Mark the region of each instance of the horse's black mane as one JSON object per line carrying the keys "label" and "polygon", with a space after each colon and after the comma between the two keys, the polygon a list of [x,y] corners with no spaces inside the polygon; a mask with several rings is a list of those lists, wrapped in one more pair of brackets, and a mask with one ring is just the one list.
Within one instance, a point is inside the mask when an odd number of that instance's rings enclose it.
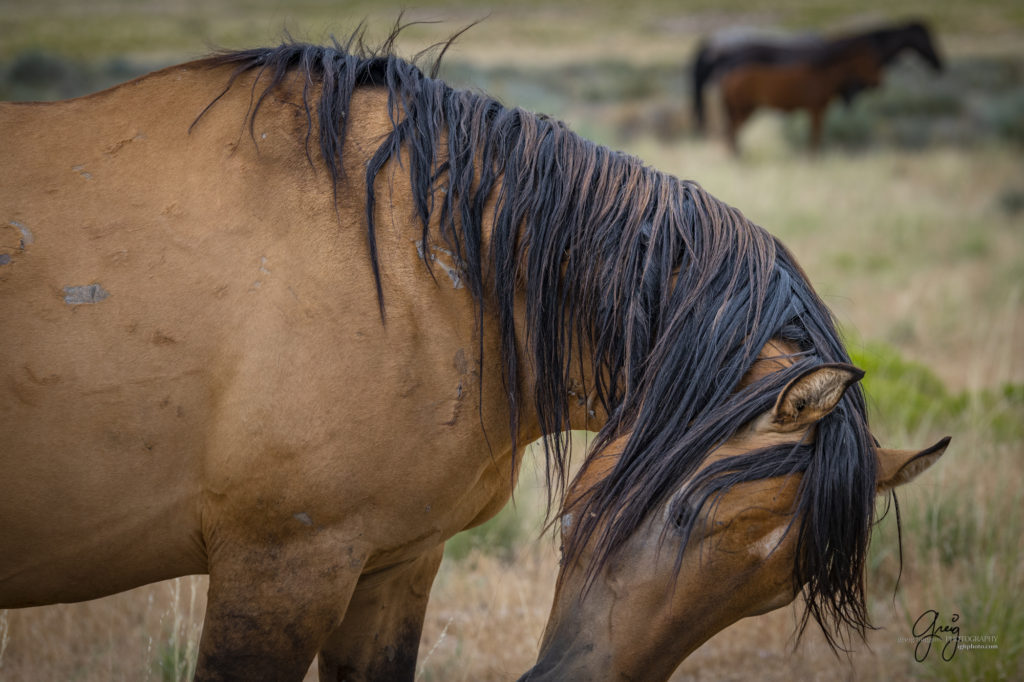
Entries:
{"label": "horse's black mane", "polygon": [[[367,50],[358,34],[343,45],[315,46],[289,41],[277,47],[216,54],[207,63],[236,67],[227,89],[245,72],[255,72],[253,116],[289,75],[297,72],[306,82],[303,97],[320,156],[337,183],[343,154],[353,89],[367,84],[387,88],[393,129],[366,164],[367,233],[382,313],[385,301],[376,254],[373,181],[384,165],[399,158],[408,172],[424,242],[442,240],[463,266],[463,278],[478,304],[478,324],[492,314],[500,324],[502,360],[513,434],[530,397],[547,439],[549,491],[565,492],[571,379],[587,363],[598,401],[610,417],[592,447],[597,453],[619,435],[631,434],[613,472],[592,490],[577,530],[567,541],[566,560],[572,560],[596,532],[597,544],[592,575],[659,504],[666,503],[709,453],[755,415],[769,408],[783,383],[812,364],[849,361],[828,312],[786,249],[765,231],[697,186],[651,169],[634,158],[587,141],[554,120],[505,106],[481,94],[453,89],[391,53],[392,36],[381,50]],[[862,582],[875,498],[875,462],[860,388],[852,387],[834,412],[819,423],[813,446],[774,448],[725,461],[693,483],[691,496],[705,496],[737,482],[803,472],[795,513],[801,520],[795,581],[804,588],[807,606],[803,624],[816,619],[832,643],[848,626],[861,635],[869,625]],[[763,346],[772,338],[785,338],[802,349],[793,367],[737,392],[737,386]],[[525,300],[526,339],[515,336],[515,301]],[[522,395],[525,372],[535,376],[536,394]],[[516,365],[520,344],[533,366]],[[483,224],[490,224],[489,244],[482,241]]]}

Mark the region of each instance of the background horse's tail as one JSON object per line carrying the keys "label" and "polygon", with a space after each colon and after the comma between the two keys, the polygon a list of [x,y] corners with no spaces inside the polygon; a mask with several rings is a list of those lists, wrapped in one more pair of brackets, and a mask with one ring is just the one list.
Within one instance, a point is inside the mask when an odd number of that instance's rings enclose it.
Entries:
{"label": "background horse's tail", "polygon": [[703,87],[712,74],[713,66],[713,60],[708,42],[702,42],[699,47],[693,64],[692,75],[692,106],[697,132],[705,133],[705,122],[703,92]]}

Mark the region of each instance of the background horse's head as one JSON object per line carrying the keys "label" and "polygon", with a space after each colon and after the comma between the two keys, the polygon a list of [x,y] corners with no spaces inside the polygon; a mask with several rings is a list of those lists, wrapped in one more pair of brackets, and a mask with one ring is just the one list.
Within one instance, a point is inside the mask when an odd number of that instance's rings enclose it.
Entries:
{"label": "background horse's head", "polygon": [[[694,475],[677,483],[671,496],[651,511],[643,525],[594,573],[588,571],[602,527],[586,541],[583,549],[563,565],[537,664],[523,679],[579,680],[588,679],[667,679],[682,659],[717,632],[743,617],[762,614],[790,603],[805,586],[807,578],[801,575],[801,554],[814,550],[805,543],[801,533],[804,517],[815,511],[800,508],[801,472],[759,478],[751,473],[769,462],[769,449],[796,451],[815,439],[815,425],[834,410],[846,391],[864,374],[848,364],[817,365],[798,374],[777,391],[772,407],[755,416],[712,453]],[[581,517],[590,514],[589,497],[611,477],[627,437],[621,437],[588,462],[575,481],[563,507],[561,529],[564,541],[579,533]],[[876,490],[881,493],[909,481],[940,457],[949,439],[921,452],[876,449]],[[757,382],[770,382],[794,363],[786,343],[769,342],[743,380],[741,391]]]}
{"label": "background horse's head", "polygon": [[888,62],[904,50],[909,50],[917,54],[930,66],[937,71],[941,71],[943,67],[943,62],[937,51],[929,29],[924,23],[915,21],[907,24],[880,30],[873,34],[869,34],[878,47],[884,64]]}

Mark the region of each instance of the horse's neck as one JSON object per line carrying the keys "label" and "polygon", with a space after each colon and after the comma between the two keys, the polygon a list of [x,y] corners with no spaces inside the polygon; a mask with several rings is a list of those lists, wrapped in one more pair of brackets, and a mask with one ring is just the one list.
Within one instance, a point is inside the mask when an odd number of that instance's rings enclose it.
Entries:
{"label": "horse's neck", "polygon": [[838,87],[852,77],[865,76],[870,75],[879,70],[882,64],[872,51],[858,49],[843,57],[828,64],[824,71],[826,78],[834,87]]}
{"label": "horse's neck", "polygon": [[[607,415],[597,396],[593,364],[594,353],[589,347],[579,348],[573,346],[571,353],[572,361],[565,389],[570,429],[596,431],[601,429],[607,420]],[[536,330],[527,330],[525,284],[520,282],[517,289],[514,320],[517,343],[518,359],[522,374],[521,389],[525,404],[521,407],[532,414],[535,410],[533,398],[537,389],[537,376],[536,369],[527,345],[529,334],[540,333]]]}
{"label": "horse's neck", "polygon": [[875,36],[870,42],[870,49],[882,66],[888,65],[905,50],[912,50],[924,56],[923,50],[911,38],[907,33],[895,31]]}

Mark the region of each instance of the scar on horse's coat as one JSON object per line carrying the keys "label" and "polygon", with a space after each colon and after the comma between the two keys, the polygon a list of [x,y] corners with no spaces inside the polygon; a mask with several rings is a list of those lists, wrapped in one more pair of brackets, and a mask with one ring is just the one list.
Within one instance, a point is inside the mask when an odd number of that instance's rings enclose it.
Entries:
{"label": "scar on horse's coat", "polygon": [[25,252],[27,246],[33,243],[34,239],[32,232],[25,224],[16,220],[10,220],[6,225],[0,226],[0,251],[6,250],[8,252],[0,252],[0,266],[8,265],[14,262],[15,255]]}
{"label": "scar on horse's coat", "polygon": [[[428,261],[432,264],[439,264],[444,271],[452,281],[453,288],[458,289],[464,288],[460,273],[461,264],[457,256],[450,250],[435,244],[430,245],[430,254],[425,254],[422,240],[416,240],[415,243],[418,254],[421,260]],[[445,255],[451,260],[451,263],[446,263],[438,259],[438,253]]]}
{"label": "scar on horse's coat", "polygon": [[18,229],[21,235],[20,247],[23,251],[26,246],[32,244],[34,240],[33,232],[24,224],[18,221],[10,221],[10,225]]}
{"label": "scar on horse's coat", "polygon": [[64,302],[70,305],[93,304],[98,303],[108,298],[110,294],[98,282],[93,284],[82,286],[66,286],[63,288],[64,294]]}

